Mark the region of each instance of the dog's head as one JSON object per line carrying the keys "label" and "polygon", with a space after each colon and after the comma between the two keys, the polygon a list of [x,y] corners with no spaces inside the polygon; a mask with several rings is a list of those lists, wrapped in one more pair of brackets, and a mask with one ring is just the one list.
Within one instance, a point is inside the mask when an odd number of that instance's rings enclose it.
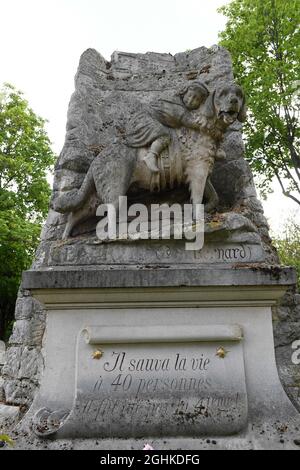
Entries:
{"label": "dog's head", "polygon": [[210,110],[212,114],[216,116],[218,120],[220,120],[227,126],[231,124],[236,120],[243,122],[246,120],[246,112],[245,97],[243,91],[240,86],[233,84],[229,84],[218,87],[214,92],[211,97]]}

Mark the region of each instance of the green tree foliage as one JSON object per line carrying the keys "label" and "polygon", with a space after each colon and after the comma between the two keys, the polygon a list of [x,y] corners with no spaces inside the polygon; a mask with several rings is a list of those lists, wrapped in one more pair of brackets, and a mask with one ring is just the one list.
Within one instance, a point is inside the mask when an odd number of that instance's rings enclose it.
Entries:
{"label": "green tree foliage", "polygon": [[7,446],[12,447],[14,446],[14,442],[10,437],[9,435],[5,434],[0,434],[0,443],[3,443],[9,445]]}
{"label": "green tree foliage", "polygon": [[276,177],[284,194],[300,205],[300,166],[299,143],[300,132],[299,128],[300,58],[299,30],[300,20],[300,0],[234,0],[219,10],[228,18],[225,29],[220,35],[220,44],[228,49],[232,55],[235,77],[245,90],[248,102],[249,116],[245,129],[247,144],[246,155],[255,173],[260,176],[260,188],[264,195],[270,188],[270,181]]}
{"label": "green tree foliage", "polygon": [[30,266],[34,252],[39,240],[39,236],[42,222],[47,213],[50,194],[50,188],[46,178],[47,172],[54,163],[54,155],[51,149],[49,140],[44,129],[45,121],[34,113],[20,92],[16,90],[10,85],[6,84],[0,90],[0,338],[4,336],[5,329],[12,320],[15,301],[22,271]]}
{"label": "green tree foliage", "polygon": [[275,247],[276,247],[282,264],[288,266],[293,266],[296,268],[298,277],[298,285],[300,288],[300,225],[296,223],[292,220],[288,220],[285,231],[282,237],[273,240]]}

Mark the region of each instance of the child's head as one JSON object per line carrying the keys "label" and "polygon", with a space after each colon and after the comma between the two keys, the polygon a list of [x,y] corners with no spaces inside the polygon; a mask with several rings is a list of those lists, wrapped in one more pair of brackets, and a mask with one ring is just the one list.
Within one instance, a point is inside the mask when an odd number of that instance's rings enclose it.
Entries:
{"label": "child's head", "polygon": [[205,101],[209,94],[207,87],[203,84],[199,82],[194,82],[187,86],[180,94],[181,97],[183,102],[187,109],[192,110],[199,108],[200,105]]}

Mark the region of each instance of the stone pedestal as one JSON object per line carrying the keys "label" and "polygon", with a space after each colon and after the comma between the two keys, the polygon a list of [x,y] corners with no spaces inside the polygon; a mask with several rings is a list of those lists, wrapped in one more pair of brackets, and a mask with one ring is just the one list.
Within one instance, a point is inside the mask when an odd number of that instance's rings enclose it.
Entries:
{"label": "stone pedestal", "polygon": [[47,323],[45,339],[45,369],[39,392],[22,425],[23,429],[31,428],[39,440],[50,436],[58,442],[72,441],[76,448],[92,447],[95,439],[105,448],[141,448],[142,439],[152,442],[155,449],[197,449],[210,447],[211,439],[216,440],[220,448],[297,448],[299,414],[287,397],[278,378],[274,353],[271,308],[295,280],[293,271],[289,268],[245,266],[241,267],[180,265],[172,267],[129,267],[57,268],[29,271],[24,274],[23,285],[47,308]]}

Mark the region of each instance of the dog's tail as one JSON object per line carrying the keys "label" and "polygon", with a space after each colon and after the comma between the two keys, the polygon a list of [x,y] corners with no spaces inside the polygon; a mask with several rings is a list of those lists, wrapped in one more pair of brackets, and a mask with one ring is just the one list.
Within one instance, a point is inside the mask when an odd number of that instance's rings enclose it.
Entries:
{"label": "dog's tail", "polygon": [[61,195],[50,203],[51,208],[57,212],[64,213],[72,212],[76,210],[81,208],[89,196],[95,188],[93,175],[92,173],[92,169],[90,168],[87,173],[80,188],[78,189],[74,189]]}

